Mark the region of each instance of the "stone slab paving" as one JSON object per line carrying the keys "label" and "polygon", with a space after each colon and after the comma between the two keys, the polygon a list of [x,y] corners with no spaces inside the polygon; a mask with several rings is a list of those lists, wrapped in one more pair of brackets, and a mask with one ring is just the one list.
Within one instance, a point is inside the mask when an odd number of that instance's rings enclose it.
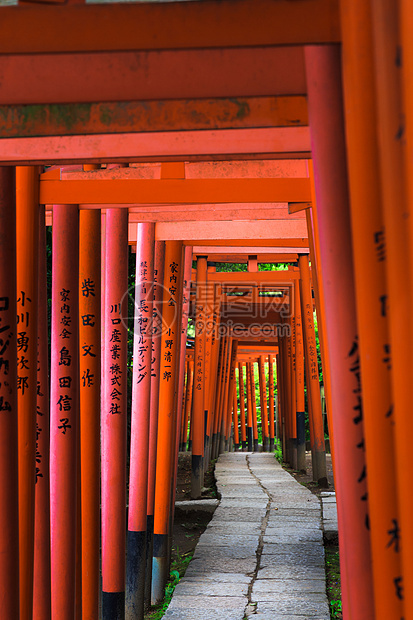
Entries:
{"label": "stone slab paving", "polygon": [[[217,460],[215,473],[221,500],[210,523],[200,538],[193,557],[184,577],[176,587],[172,600],[164,616],[166,620],[273,620],[329,620],[330,616],[326,594],[321,508],[319,499],[283,470],[272,454],[256,453],[226,453]],[[330,493],[326,498],[328,518],[332,522],[333,500]]]}
{"label": "stone slab paving", "polygon": [[336,496],[334,491],[327,492],[321,492],[321,496],[323,515],[323,523],[324,535],[327,540],[337,539],[338,534],[337,511],[336,500]]}

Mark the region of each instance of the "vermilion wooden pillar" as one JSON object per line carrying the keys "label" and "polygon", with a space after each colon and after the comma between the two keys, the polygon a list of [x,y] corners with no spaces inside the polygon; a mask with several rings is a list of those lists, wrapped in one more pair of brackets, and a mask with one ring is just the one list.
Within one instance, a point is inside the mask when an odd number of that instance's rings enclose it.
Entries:
{"label": "vermilion wooden pillar", "polygon": [[160,355],[159,409],[154,516],[154,538],[152,584],[152,600],[154,604],[163,599],[165,585],[169,574],[168,557],[168,540],[171,504],[171,479],[173,475],[173,452],[175,448],[175,431],[176,421],[175,398],[175,390],[177,379],[177,355],[179,350],[178,341],[180,334],[180,310],[181,300],[179,294],[181,288],[182,270],[182,242],[169,241],[165,245],[165,256],[162,321],[163,325]]}
{"label": "vermilion wooden pillar", "polygon": [[233,339],[230,335],[228,338],[228,345],[224,371],[224,381],[221,401],[220,420],[219,427],[220,431],[219,454],[223,453],[225,451],[226,431],[226,420],[228,413],[228,397],[231,360],[233,343]]}
{"label": "vermilion wooden pillar", "polygon": [[223,383],[225,364],[227,345],[227,337],[221,337],[220,342],[219,355],[218,359],[217,372],[216,394],[215,401],[215,408],[213,426],[213,440],[212,457],[217,459],[219,452],[219,441],[220,443],[219,425],[221,401],[221,397],[223,389]]}
{"label": "vermilion wooden pillar", "polygon": [[190,411],[191,410],[192,398],[193,379],[194,371],[194,362],[190,359],[188,363],[187,383],[186,388],[185,411],[183,433],[183,444],[182,448],[186,451],[188,444],[188,427]]}
{"label": "vermilion wooden pillar", "polygon": [[238,452],[240,444],[239,421],[238,408],[238,403],[236,385],[236,378],[234,379],[233,400],[233,423],[234,445],[234,450]]}
{"label": "vermilion wooden pillar", "polygon": [[78,365],[78,264],[79,217],[77,205],[53,205],[52,297],[51,375],[50,466],[51,557],[52,609],[52,619],[74,620],[75,608],[76,521],[76,498],[79,414]]}
{"label": "vermilion wooden pillar", "polygon": [[186,246],[184,250],[184,261],[182,314],[181,337],[180,347],[179,368],[178,403],[178,409],[177,416],[179,424],[179,452],[183,447],[183,428],[185,421],[185,403],[186,397],[185,378],[188,374],[188,361],[186,358],[186,350],[187,332],[189,311],[192,264],[192,246]]}
{"label": "vermilion wooden pillar", "polygon": [[184,439],[184,434],[186,415],[186,406],[189,384],[188,386],[189,376],[189,360],[187,356],[185,356],[184,378],[182,394],[182,401],[181,405],[182,409],[181,425],[180,432],[180,438],[179,451],[186,451],[186,442]]}
{"label": "vermilion wooden pillar", "polygon": [[38,309],[37,410],[36,425],[35,508],[34,557],[33,606],[33,620],[48,620],[51,614],[50,531],[49,459],[50,425],[48,354],[47,288],[47,271],[45,209],[43,204],[39,210],[39,254]]}
{"label": "vermilion wooden pillar", "polygon": [[302,471],[306,471],[305,426],[305,399],[304,360],[304,355],[303,338],[299,282],[296,278],[294,282],[294,290],[293,288],[294,300],[295,330],[295,346],[296,376],[296,413],[297,435],[297,470]]}
{"label": "vermilion wooden pillar", "polygon": [[229,370],[228,389],[228,395],[226,407],[225,438],[225,449],[228,450],[230,449],[229,445],[231,434],[232,415],[233,405],[233,394],[235,390],[235,372],[237,353],[238,345],[238,341],[234,339],[232,345],[230,364]]}
{"label": "vermilion wooden pillar", "polygon": [[38,275],[39,209],[38,205],[39,171],[37,167],[16,167],[16,241],[17,263],[17,311],[18,347],[17,372],[19,435],[19,541],[20,563],[20,619],[32,619],[33,603],[34,533],[35,487],[37,374],[38,302]]}
{"label": "vermilion wooden pillar", "polygon": [[123,620],[125,613],[126,482],[127,384],[127,347],[128,259],[128,209],[114,208],[106,211],[105,272],[105,298],[104,319],[105,323],[104,346],[104,355],[105,375],[102,387],[104,398],[103,410],[101,414],[102,437],[102,620]]}
{"label": "vermilion wooden pillar", "polygon": [[267,398],[267,394],[264,356],[260,356],[258,365],[259,371],[260,400],[261,412],[262,435],[263,441],[263,451],[269,451],[269,434],[268,417]]}
{"label": "vermilion wooden pillar", "polygon": [[287,463],[289,460],[289,450],[290,428],[290,392],[288,388],[289,384],[289,367],[287,355],[287,347],[286,336],[283,336],[280,340],[279,344],[280,350],[279,359],[280,365],[279,369],[280,377],[279,387],[281,394],[281,418],[282,442],[284,459]]}
{"label": "vermilion wooden pillar", "polygon": [[246,382],[245,387],[247,395],[247,442],[248,452],[252,452],[254,448],[254,437],[252,417],[252,411],[251,388],[251,383],[250,362],[247,362],[245,366],[246,375],[245,376]]}
{"label": "vermilion wooden pillar", "polygon": [[[400,616],[402,612],[400,587],[404,587],[397,554],[392,549],[384,560],[383,547],[388,544],[390,529],[399,524],[395,492],[385,498],[386,511],[380,510],[380,489],[383,477],[387,482],[386,486],[393,490],[396,482],[392,445],[390,449],[390,462],[384,466],[381,456],[380,443],[384,436],[389,444],[393,443],[393,427],[391,418],[394,405],[391,389],[392,360],[393,356],[388,330],[387,305],[389,301],[386,279],[386,234],[382,206],[381,174],[386,174],[387,170],[380,171],[377,129],[377,93],[375,89],[371,9],[350,1],[348,8],[342,8],[344,43],[343,56],[346,60],[343,70],[344,100],[352,114],[346,124],[346,141],[348,149],[348,158],[351,219],[355,265],[356,303],[359,332],[359,345],[363,394],[363,410],[369,503],[370,531],[373,562],[380,556],[387,572],[380,581],[382,585],[379,593],[375,587],[376,616],[383,605],[399,605]],[[398,55],[399,51],[398,43],[386,53]],[[400,126],[404,125],[404,118],[399,118]],[[363,83],[363,93],[357,92]]]}
{"label": "vermilion wooden pillar", "polygon": [[[204,340],[205,348],[204,379],[204,404],[205,418],[204,422],[205,426],[204,431],[204,449],[203,468],[205,473],[208,468],[210,460],[211,442],[211,418],[212,414],[211,407],[212,403],[211,398],[211,386],[213,382],[212,374],[213,370],[212,347],[214,328],[214,323],[213,319],[214,311],[214,284],[207,281],[205,295],[205,336]],[[215,262],[211,265],[208,261],[207,266],[207,272],[215,272]]]}
{"label": "vermilion wooden pillar", "polygon": [[306,210],[307,227],[309,238],[310,259],[312,264],[312,281],[314,293],[317,317],[321,361],[322,365],[323,379],[327,418],[329,426],[329,440],[332,457],[333,471],[334,469],[334,453],[333,446],[334,442],[333,431],[333,422],[331,416],[331,374],[328,350],[328,339],[326,334],[325,321],[325,305],[324,284],[320,274],[322,268],[320,254],[320,236],[318,228],[318,220],[316,216],[317,205],[314,186],[313,162],[309,160],[308,164],[312,197],[312,207]]}
{"label": "vermilion wooden pillar", "polygon": [[100,377],[101,370],[100,359],[100,348],[101,326],[100,318],[101,292],[100,282],[101,264],[101,210],[81,210],[79,214],[79,347],[80,397],[80,451],[81,473],[81,520],[82,614],[84,618],[92,618],[97,616],[99,611],[100,569],[99,561],[100,549]]}
{"label": "vermilion wooden pillar", "polygon": [[147,508],[147,548],[146,552],[147,560],[147,565],[145,583],[145,606],[149,608],[151,600],[152,564],[153,542],[154,514],[157,442],[160,369],[162,325],[163,287],[164,277],[165,241],[155,241],[154,270],[152,329],[151,387],[150,398],[150,421],[149,438]]}
{"label": "vermilion wooden pillar", "polygon": [[16,341],[17,337],[16,314],[16,226],[15,169],[11,167],[0,167],[0,229],[2,233],[0,241],[0,280],[1,284],[0,299],[0,331],[2,329],[0,363],[0,459],[2,475],[0,486],[0,608],[3,616],[10,619],[19,618],[19,526],[18,503],[18,435],[17,406],[17,360]]}
{"label": "vermilion wooden pillar", "polygon": [[271,453],[274,450],[275,438],[275,410],[274,387],[274,376],[273,357],[270,353],[268,356],[268,366],[269,388],[269,436],[270,438],[269,449]]}
{"label": "vermilion wooden pillar", "polygon": [[276,436],[282,443],[283,439],[282,423],[281,408],[281,398],[280,391],[281,381],[280,358],[280,339],[278,342],[278,352],[275,357],[276,367],[276,378],[277,392],[276,415]]}
{"label": "vermilion wooden pillar", "polygon": [[204,378],[205,358],[205,332],[206,288],[207,256],[197,256],[197,263],[196,292],[196,303],[194,367],[194,384],[192,414],[193,433],[192,440],[192,464],[191,497],[196,498],[200,497],[203,484],[204,429],[205,421],[205,382]]}
{"label": "vermilion wooden pillar", "polygon": [[257,411],[256,402],[255,379],[255,366],[254,362],[250,362],[250,384],[251,394],[252,412],[253,434],[253,441],[254,451],[257,452],[259,451],[258,428]]}
{"label": "vermilion wooden pillar", "polygon": [[[208,424],[209,443],[210,447],[208,456],[209,460],[213,457],[215,446],[214,441],[216,441],[216,424],[215,426],[217,411],[217,388],[219,380],[220,364],[220,349],[221,339],[219,335],[220,323],[220,305],[221,287],[209,284],[207,289],[208,293],[208,304],[212,299],[213,305],[211,319],[211,325],[207,327],[211,333],[211,351],[210,376],[207,399],[208,405]],[[212,291],[210,288],[212,285]]]}
{"label": "vermilion wooden pillar", "polygon": [[287,341],[287,346],[289,366],[289,376],[290,380],[289,384],[290,404],[290,415],[289,419],[290,429],[290,462],[293,469],[297,469],[297,422],[296,399],[296,384],[295,347],[295,318],[293,312],[289,319],[290,334]]}
{"label": "vermilion wooden pillar", "polygon": [[183,365],[185,361],[188,322],[190,298],[191,274],[192,270],[192,246],[186,246],[183,250],[183,271],[180,285],[181,289],[177,293],[182,300],[180,306],[180,336],[178,344],[177,359],[177,369],[178,375],[176,389],[176,408],[177,412],[176,416],[175,435],[175,446],[173,450],[173,474],[171,492],[170,528],[169,535],[170,540],[169,553],[170,555],[172,544],[172,537],[174,517],[174,510],[176,495],[176,491],[178,470],[179,438],[181,424],[182,408],[178,405],[183,402],[181,396],[183,389]]}
{"label": "vermilion wooden pillar", "polygon": [[[391,519],[396,519],[401,531],[401,555],[393,547],[392,570],[399,568],[396,578],[402,575],[404,617],[409,618],[413,613],[413,598],[411,590],[413,582],[411,517],[413,506],[411,495],[406,484],[411,472],[410,443],[412,427],[410,414],[412,363],[411,355],[412,339],[411,304],[412,295],[411,282],[412,247],[408,248],[413,229],[411,223],[411,194],[407,197],[406,189],[411,190],[410,166],[411,138],[411,115],[407,96],[403,108],[401,82],[403,72],[405,76],[404,90],[406,97],[411,89],[412,48],[407,31],[412,23],[405,11],[409,12],[408,3],[392,3],[387,0],[381,0],[371,4],[373,20],[373,38],[375,57],[375,73],[381,184],[383,213],[386,235],[386,264],[389,332],[392,357],[392,370],[391,374],[393,413],[390,418],[394,417],[395,451],[398,519],[393,506]],[[379,588],[386,573],[373,565],[375,589]],[[394,62],[392,55],[402,49],[402,63]],[[402,125],[405,129],[402,139],[394,139]],[[389,604],[399,592],[393,588]],[[410,224],[406,231],[406,220]],[[399,609],[400,602],[393,607]],[[405,261],[408,254],[411,261]],[[383,578],[378,581],[379,572]],[[410,286],[406,286],[410,276]],[[401,571],[398,563],[401,558]],[[408,163],[407,171],[404,163]]]}
{"label": "vermilion wooden pillar", "polygon": [[136,263],[133,366],[132,393],[129,495],[127,550],[126,615],[127,620],[143,619],[144,614],[144,590],[146,566],[147,497],[149,447],[151,381],[152,335],[154,250],[155,224],[149,223],[138,223],[136,253]]}
{"label": "vermilion wooden pillar", "polygon": [[332,379],[332,414],[335,434],[338,438],[335,447],[337,502],[341,549],[340,558],[342,582],[342,597],[344,613],[353,618],[375,618],[371,573],[370,538],[366,520],[368,509],[366,479],[361,475],[365,466],[361,376],[358,345],[358,333],[355,303],[351,229],[350,220],[340,63],[340,49],[321,46],[306,49],[306,64],[309,99],[309,113],[312,130],[312,144],[317,205],[316,215],[320,233],[321,275],[324,285],[328,347]]}
{"label": "vermilion wooden pillar", "polygon": [[242,362],[238,362],[238,382],[239,388],[240,410],[241,438],[242,451],[245,451],[247,446],[246,437],[246,430],[245,407],[245,394],[244,385],[243,368],[244,366]]}
{"label": "vermilion wooden pillar", "polygon": [[313,444],[314,448],[313,461],[313,478],[317,481],[320,486],[328,486],[326,468],[326,464],[324,434],[324,430],[322,416],[320,391],[317,356],[310,283],[310,279],[308,259],[308,255],[300,255],[299,259],[300,275],[300,293],[302,314],[305,356],[306,354],[308,371],[307,378],[307,388],[311,402],[310,419],[310,426],[313,430]]}

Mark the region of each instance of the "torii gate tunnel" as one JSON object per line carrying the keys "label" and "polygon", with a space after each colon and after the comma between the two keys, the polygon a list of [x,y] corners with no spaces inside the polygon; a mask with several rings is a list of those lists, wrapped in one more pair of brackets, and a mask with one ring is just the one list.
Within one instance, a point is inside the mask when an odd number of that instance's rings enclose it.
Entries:
{"label": "torii gate tunnel", "polygon": [[207,465],[225,450],[273,450],[279,440],[286,461],[299,470],[305,468],[305,427],[307,415],[314,480],[327,485],[320,373],[322,369],[337,497],[344,620],[413,620],[412,436],[411,389],[413,376],[411,298],[413,283],[413,3],[404,0],[207,0],[114,3],[76,0],[0,2],[0,607],[3,620],[142,619],[146,605],[162,598],[169,571],[168,563],[179,449],[192,452],[192,495],[199,498]]}

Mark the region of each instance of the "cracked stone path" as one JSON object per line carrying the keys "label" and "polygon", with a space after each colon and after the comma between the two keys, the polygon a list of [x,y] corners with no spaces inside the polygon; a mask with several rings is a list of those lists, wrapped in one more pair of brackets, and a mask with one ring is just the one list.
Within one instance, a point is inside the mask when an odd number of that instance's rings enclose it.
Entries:
{"label": "cracked stone path", "polygon": [[321,526],[321,508],[318,498],[297,482],[281,467],[272,454],[258,453],[227,453],[219,457],[215,472],[221,500],[207,528],[200,538],[193,557],[184,577],[176,587],[172,600],[164,616],[165,620],[243,620],[247,618],[265,620],[329,620],[330,616],[326,594],[323,538]]}

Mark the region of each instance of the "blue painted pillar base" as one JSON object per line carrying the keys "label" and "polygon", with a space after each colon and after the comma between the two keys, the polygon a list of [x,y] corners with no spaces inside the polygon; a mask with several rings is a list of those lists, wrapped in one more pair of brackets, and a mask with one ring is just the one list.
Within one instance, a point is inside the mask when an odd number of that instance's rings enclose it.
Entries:
{"label": "blue painted pillar base", "polygon": [[164,597],[164,592],[169,576],[168,547],[168,534],[153,534],[153,549],[152,572],[151,605],[156,605],[162,601]]}

